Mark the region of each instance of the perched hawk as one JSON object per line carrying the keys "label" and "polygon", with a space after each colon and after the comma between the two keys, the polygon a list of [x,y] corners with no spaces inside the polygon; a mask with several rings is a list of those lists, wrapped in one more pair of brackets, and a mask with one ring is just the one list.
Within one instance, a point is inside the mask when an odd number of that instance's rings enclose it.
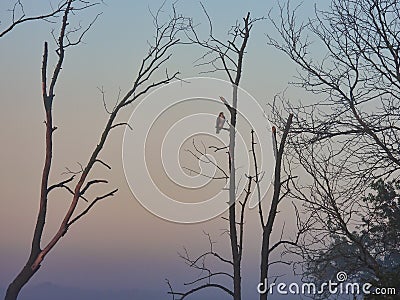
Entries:
{"label": "perched hawk", "polygon": [[223,112],[220,112],[218,118],[217,116],[216,125],[216,132],[218,135],[220,131],[223,127],[225,122],[225,117]]}

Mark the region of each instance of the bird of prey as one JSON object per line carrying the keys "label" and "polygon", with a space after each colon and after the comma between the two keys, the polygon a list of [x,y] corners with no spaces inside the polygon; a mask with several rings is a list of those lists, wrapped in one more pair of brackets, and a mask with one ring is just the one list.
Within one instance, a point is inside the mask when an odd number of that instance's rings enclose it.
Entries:
{"label": "bird of prey", "polygon": [[220,131],[223,127],[225,122],[225,117],[223,112],[220,112],[218,118],[217,116],[216,125],[216,132],[218,135]]}

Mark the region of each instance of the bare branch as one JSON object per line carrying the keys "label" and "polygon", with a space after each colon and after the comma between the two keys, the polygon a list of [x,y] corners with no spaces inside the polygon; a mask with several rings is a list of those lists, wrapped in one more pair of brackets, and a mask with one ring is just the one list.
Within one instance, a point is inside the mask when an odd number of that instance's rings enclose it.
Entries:
{"label": "bare branch", "polygon": [[101,196],[95,198],[85,210],[78,215],[67,224],[67,227],[69,227],[90,211],[91,208],[99,201],[109,197],[114,196],[118,189],[114,189],[114,190],[108,193]]}
{"label": "bare branch", "polygon": [[[0,32],[0,38],[4,36],[17,26],[23,23],[36,20],[42,20],[50,22],[55,22],[50,20],[53,17],[57,17],[57,16],[65,11],[68,4],[69,0],[62,1],[56,9],[52,9],[52,11],[46,14],[45,14],[34,16],[27,17],[25,14],[24,8],[20,0],[16,1],[12,9],[11,8],[12,16],[12,23],[6,28],[1,31]],[[18,6],[22,13],[21,16],[17,18],[18,17],[16,17]]]}
{"label": "bare branch", "polygon": [[98,162],[107,168],[107,169],[111,170],[111,166],[107,164],[103,161],[97,158],[95,161],[96,162]]}
{"label": "bare branch", "polygon": [[129,123],[125,122],[120,122],[122,123],[113,124],[115,125],[111,126],[111,129],[113,129],[119,126],[127,126],[130,130],[134,130],[133,129]]}
{"label": "bare branch", "polygon": [[72,175],[71,177],[65,180],[51,186],[47,189],[47,194],[52,190],[56,188],[64,187],[64,185],[72,181],[75,177],[75,175]]}
{"label": "bare branch", "polygon": [[95,180],[88,181],[84,188],[81,190],[80,195],[84,195],[85,193],[89,188],[91,186],[98,183],[108,183],[108,181],[106,180],[97,180],[99,179]]}
{"label": "bare branch", "polygon": [[181,296],[179,299],[179,300],[183,300],[184,299],[188,296],[198,291],[209,288],[216,288],[221,290],[232,296],[234,295],[232,291],[225,287],[219,284],[207,283],[209,284],[205,284],[192,289],[184,293],[176,292],[167,292],[170,294]]}

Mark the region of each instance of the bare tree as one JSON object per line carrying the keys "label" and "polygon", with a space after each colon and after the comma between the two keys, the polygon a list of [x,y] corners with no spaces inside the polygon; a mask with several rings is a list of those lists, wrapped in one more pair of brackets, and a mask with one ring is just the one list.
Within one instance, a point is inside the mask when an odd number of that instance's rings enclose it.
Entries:
{"label": "bare tree", "polygon": [[[368,161],[368,166],[354,164],[354,171],[365,176],[388,176],[398,170],[400,163],[398,146],[399,142],[398,129],[400,74],[399,66],[400,42],[398,35],[400,9],[398,2],[388,1],[366,1],[333,0],[330,12],[316,11],[316,18],[297,25],[295,11],[290,11],[289,6],[281,7],[280,14],[281,22],[277,23],[271,18],[272,22],[282,38],[281,42],[269,37],[269,44],[286,53],[301,69],[298,75],[297,85],[316,94],[320,94],[325,98],[315,105],[297,107],[289,103],[285,103],[287,109],[302,111],[297,116],[296,124],[304,124],[301,128],[292,128],[297,132],[312,134],[311,141],[333,138],[339,139],[343,136],[357,144],[357,151],[352,155],[360,160]],[[312,51],[310,37],[312,33],[327,51],[326,57],[319,62],[311,57]]]}
{"label": "bare tree", "polygon": [[[204,48],[206,52],[196,62],[196,66],[208,68],[203,73],[208,73],[220,72],[224,73],[232,84],[232,101],[227,101],[225,97],[219,96],[229,113],[228,128],[222,128],[229,131],[229,144],[225,147],[210,146],[215,152],[227,150],[228,170],[222,170],[220,165],[214,165],[223,173],[215,179],[229,180],[228,218],[229,226],[228,232],[230,241],[231,259],[224,258],[213,249],[213,242],[207,233],[211,250],[196,257],[191,257],[186,249],[181,257],[190,267],[206,271],[207,275],[187,284],[194,287],[185,292],[176,292],[171,288],[170,295],[179,296],[181,300],[198,291],[208,288],[217,288],[225,292],[236,300],[241,299],[242,290],[241,265],[243,250],[243,244],[245,209],[246,204],[251,191],[252,176],[247,175],[248,183],[244,191],[238,191],[236,177],[235,154],[237,116],[238,90],[242,76],[244,58],[252,27],[260,18],[252,19],[249,13],[244,17],[242,23],[236,22],[229,31],[230,39],[226,42],[214,36],[212,20],[203,5],[201,4],[209,25],[209,35],[203,40],[199,35],[196,27],[192,22],[191,29],[187,34],[188,44]],[[204,259],[212,255],[219,261],[232,267],[232,274],[213,270],[206,266]],[[233,284],[233,289],[210,281],[219,275],[228,276]],[[204,145],[203,149],[195,148],[194,157],[199,158],[207,153],[207,149]],[[243,200],[237,203],[238,192],[243,195]]]}
{"label": "bare tree", "polygon": [[[229,32],[230,39],[226,42],[223,41],[214,36],[212,21],[203,5],[202,6],[203,10],[208,20],[209,26],[209,33],[207,39],[201,39],[193,23],[187,35],[190,43],[204,48],[206,52],[197,62],[196,66],[202,66],[211,67],[203,73],[210,73],[222,71],[228,78],[232,85],[232,99],[231,103],[221,96],[221,98],[229,113],[229,142],[227,151],[229,171],[228,170],[229,188],[228,215],[230,244],[232,259],[228,261],[234,271],[231,277],[233,281],[233,292],[225,287],[212,285],[209,283],[200,287],[196,287],[186,293],[180,293],[182,299],[187,295],[204,288],[211,287],[219,287],[230,295],[236,300],[241,299],[242,290],[241,265],[243,250],[243,241],[244,209],[243,202],[239,215],[237,213],[238,206],[236,202],[237,196],[237,189],[235,157],[237,114],[238,94],[238,90],[242,76],[243,62],[247,45],[253,25],[258,19],[252,19],[249,12],[243,19],[242,25],[238,22],[232,26]],[[247,202],[248,195],[250,194],[251,178],[249,177],[249,185],[246,191],[246,196],[244,202]],[[185,261],[191,263],[190,257],[184,256]],[[226,149],[214,149],[217,151]]]}
{"label": "bare tree", "polygon": [[[195,45],[205,49],[205,54],[197,60],[196,66],[204,66],[209,68],[204,73],[224,72],[232,85],[232,98],[231,102],[227,101],[224,97],[220,97],[229,112],[229,143],[227,152],[229,171],[226,172],[229,182],[229,188],[228,215],[230,244],[232,259],[223,261],[230,264],[234,273],[230,276],[233,281],[233,291],[221,285],[209,283],[193,288],[189,291],[184,293],[172,292],[172,294],[181,296],[180,300],[195,292],[210,287],[219,288],[226,292],[236,300],[241,299],[241,265],[243,249],[243,244],[244,208],[242,202],[242,208],[238,216],[237,212],[238,206],[236,202],[237,198],[237,187],[235,157],[237,114],[238,94],[238,90],[242,76],[243,64],[245,54],[251,30],[254,24],[258,19],[252,19],[249,13],[244,17],[242,23],[237,22],[231,28],[229,32],[230,39],[226,42],[219,39],[214,35],[212,21],[203,5],[201,4],[209,24],[209,33],[206,39],[202,39],[197,31],[196,27],[192,22],[191,29],[187,34],[188,44]],[[192,260],[187,254],[182,258],[191,266],[196,266],[197,259]],[[217,151],[227,149],[224,148],[220,149],[214,149]],[[209,279],[214,276],[208,276],[204,279]],[[251,177],[249,177],[249,185],[251,185]],[[213,254],[212,247],[210,253]],[[246,190],[250,193],[249,189]]]}
{"label": "bare tree", "polygon": [[[48,79],[48,43],[44,43],[42,66],[42,95],[46,118],[46,140],[45,159],[40,190],[39,212],[36,221],[29,257],[25,265],[9,286],[6,293],[5,300],[17,299],[19,293],[24,286],[39,269],[45,258],[48,254],[68,231],[70,227],[91,211],[97,203],[115,195],[118,189],[112,189],[108,192],[98,196],[91,200],[86,197],[88,190],[99,184],[106,184],[107,180],[90,177],[93,167],[98,164],[110,169],[109,165],[101,159],[101,153],[109,136],[113,130],[120,127],[129,126],[126,122],[117,122],[118,114],[136,100],[155,88],[178,78],[179,71],[169,74],[167,71],[161,79],[154,78],[156,71],[165,65],[172,55],[171,50],[180,43],[179,35],[181,31],[186,29],[187,19],[174,13],[170,19],[165,22],[160,21],[161,8],[153,15],[156,32],[153,41],[149,43],[149,49],[142,60],[136,77],[133,81],[132,86],[117,102],[111,111],[107,111],[109,116],[101,135],[100,139],[92,151],[86,164],[81,166],[81,170],[77,172],[69,172],[71,176],[54,184],[50,184],[50,173],[53,156],[53,135],[57,128],[53,123],[52,107],[55,96],[55,90],[63,65],[66,52],[68,48],[79,44],[96,19],[85,29],[78,31],[70,27],[68,19],[71,12],[92,6],[85,1],[69,0],[61,7],[63,14],[59,35],[56,40],[57,44],[56,54],[58,58],[50,79]],[[43,244],[42,239],[47,216],[47,207],[50,194],[54,189],[64,189],[70,193],[72,198],[58,229],[48,242]],[[81,200],[88,202],[86,208],[80,211],[78,209],[78,204]],[[71,35],[79,33],[74,39]]]}
{"label": "bare tree", "polygon": [[[6,27],[0,30],[0,38],[11,32],[15,27],[23,23],[26,23],[32,21],[40,20],[52,23],[56,23],[58,17],[64,13],[68,5],[69,0],[64,0],[59,3],[56,7],[52,7],[48,12],[38,15],[27,16],[25,10],[23,2],[24,1],[18,0],[14,2],[13,7],[8,10],[11,16],[11,20],[10,24],[6,25]],[[98,5],[100,3],[91,3],[84,1],[76,1],[83,5],[79,9],[84,9],[90,6]],[[76,6],[75,11],[79,8]]]}
{"label": "bare tree", "polygon": [[[287,178],[283,179],[282,170],[286,141],[288,137],[293,118],[293,114],[289,114],[278,146],[276,130],[275,126],[272,127],[272,135],[275,159],[273,186],[273,193],[266,220],[264,216],[265,212],[262,206],[262,199],[258,198],[259,216],[262,229],[262,238],[260,272],[260,285],[263,285],[264,292],[260,292],[260,299],[264,300],[268,298],[269,280],[269,270],[271,263],[271,254],[281,246],[288,245],[296,246],[300,236],[304,232],[304,228],[300,229],[301,225],[298,217],[297,224],[299,228],[295,240],[291,240],[283,239],[282,235],[276,243],[272,243],[271,236],[274,227],[275,221],[278,211],[278,207],[280,203],[290,192],[289,184],[297,177],[287,173]],[[254,137],[252,131],[252,148],[255,170],[255,180],[257,185],[259,184],[258,171]]]}
{"label": "bare tree", "polygon": [[[278,22],[271,16],[271,21],[280,36],[279,40],[269,37],[268,43],[286,54],[299,68],[296,85],[321,97],[314,104],[295,104],[282,100],[281,105],[284,111],[295,112],[292,129],[298,135],[292,142],[298,162],[308,174],[307,180],[297,184],[296,191],[292,196],[302,200],[306,211],[314,221],[303,248],[307,262],[320,261],[320,266],[314,268],[314,275],[324,273],[323,266],[339,271],[340,265],[332,266],[335,260],[327,258],[335,254],[337,258],[351,255],[352,259],[346,264],[349,275],[363,277],[366,269],[377,280],[376,286],[384,286],[388,269],[384,267],[383,258],[388,252],[378,250],[367,241],[378,237],[371,229],[378,224],[370,218],[377,206],[364,201],[373,183],[398,180],[400,164],[400,117],[400,38],[400,7],[398,1],[374,0],[332,0],[330,10],[322,11],[315,9],[315,17],[299,23],[295,8],[291,10],[289,4],[280,7]],[[315,59],[315,52],[321,53],[322,47],[326,54],[321,60]],[[313,49],[313,36],[319,47]],[[275,115],[278,120],[282,118],[279,113]],[[321,261],[325,254],[325,265]]]}
{"label": "bare tree", "polygon": [[[364,282],[369,282],[375,287],[398,287],[399,270],[400,272],[398,233],[399,223],[397,214],[399,207],[397,196],[390,184],[380,180],[372,184],[372,188],[377,191],[377,194],[370,192],[370,186],[362,184],[358,180],[347,177],[342,170],[346,168],[344,161],[333,149],[327,150],[327,144],[315,143],[297,153],[302,166],[308,175],[306,182],[295,184],[291,196],[301,201],[304,205],[304,212],[312,221],[312,225],[307,229],[306,236],[301,245],[302,254],[305,259],[305,278],[312,279],[318,282],[325,282],[329,280],[336,280],[337,272],[346,272],[349,277]],[[327,297],[324,293],[321,298]]]}

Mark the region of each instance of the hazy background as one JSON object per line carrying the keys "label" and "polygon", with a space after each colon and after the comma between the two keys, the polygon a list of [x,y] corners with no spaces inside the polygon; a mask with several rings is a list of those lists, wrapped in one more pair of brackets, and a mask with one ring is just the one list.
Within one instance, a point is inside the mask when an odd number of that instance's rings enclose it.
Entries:
{"label": "hazy background", "polygon": [[[208,247],[207,240],[202,231],[211,233],[223,253],[227,253],[227,236],[221,236],[222,230],[227,227],[227,223],[219,218],[196,225],[177,224],[159,219],[144,209],[133,197],[124,178],[121,157],[123,129],[113,131],[101,157],[114,167],[110,173],[99,167],[95,173],[110,181],[110,185],[101,192],[118,186],[119,191],[116,196],[98,204],[87,216],[74,226],[45,260],[40,270],[23,291],[21,299],[54,299],[54,295],[71,295],[85,299],[167,299],[165,278],[169,278],[172,284],[179,287],[183,281],[196,277],[176,254],[185,246],[194,253],[200,253]],[[0,171],[0,288],[5,288],[24,264],[28,254],[38,207],[40,181],[44,155],[44,118],[41,94],[40,72],[43,42],[48,40],[51,57],[49,67],[54,63],[54,45],[50,32],[53,27],[58,32],[59,24],[35,22],[21,25],[0,40],[0,145],[1,166]],[[71,20],[86,23],[99,11],[103,13],[80,46],[68,50],[60,79],[56,89],[54,108],[54,123],[58,128],[54,136],[54,157],[50,183],[58,182],[65,167],[77,170],[77,162],[86,163],[89,154],[97,142],[107,116],[104,110],[97,87],[103,86],[108,100],[113,103],[120,87],[123,93],[129,88],[141,59],[146,52],[146,40],[152,38],[154,30],[149,9],[157,9],[162,1],[140,1],[114,0],[78,15]],[[255,97],[265,109],[275,94],[284,90],[296,71],[286,57],[266,45],[266,34],[274,32],[270,23],[262,21],[256,24],[252,32],[245,61],[242,87]],[[274,4],[263,1],[225,1],[203,1],[213,21],[216,34],[226,40],[225,34],[232,24],[250,11],[253,17],[266,16]],[[253,210],[248,214],[243,265],[243,286],[245,299],[256,296],[256,286],[259,275],[260,232],[257,212]],[[58,226],[58,221],[70,201],[69,195],[60,191],[50,196],[46,234],[47,238]],[[170,67],[171,71],[178,68],[184,77],[198,76],[199,70],[192,67],[194,61],[202,52],[193,48],[189,51],[184,49],[177,50]],[[179,1],[177,7],[180,12],[192,17],[203,25],[207,24],[198,1]],[[49,9],[48,1],[26,1],[25,12],[31,16]],[[13,0],[1,0],[0,5],[0,29],[10,22],[10,13],[6,10],[12,7]],[[300,15],[304,17],[312,14],[314,1],[308,1],[300,10]],[[290,219],[290,213],[282,210],[278,218]],[[298,101],[303,95],[292,93],[293,99]],[[226,80],[224,73],[212,75]],[[121,116],[127,120],[130,111]],[[167,1],[165,12],[170,7]]]}

